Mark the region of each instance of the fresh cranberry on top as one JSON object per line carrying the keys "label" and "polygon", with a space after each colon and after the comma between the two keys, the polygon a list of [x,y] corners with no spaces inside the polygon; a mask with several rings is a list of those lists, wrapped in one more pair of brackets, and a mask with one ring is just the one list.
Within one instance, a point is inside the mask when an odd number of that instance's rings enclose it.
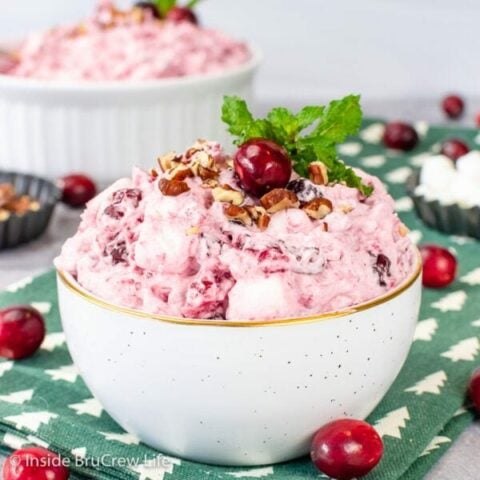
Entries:
{"label": "fresh cranberry on top", "polygon": [[284,188],[289,181],[292,173],[292,163],[285,149],[270,140],[260,139],[251,139],[240,146],[235,155],[234,160],[234,167],[244,190],[253,195],[260,196],[275,188]]}
{"label": "fresh cranberry on top", "polygon": [[194,12],[189,8],[185,7],[175,6],[167,13],[166,18],[168,20],[179,23],[184,21],[189,22],[193,24],[198,24],[198,19]]}

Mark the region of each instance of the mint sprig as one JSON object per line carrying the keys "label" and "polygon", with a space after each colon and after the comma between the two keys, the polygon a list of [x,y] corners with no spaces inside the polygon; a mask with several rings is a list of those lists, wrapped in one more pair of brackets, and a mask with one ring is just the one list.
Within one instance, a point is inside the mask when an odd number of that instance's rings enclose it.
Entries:
{"label": "mint sprig", "polygon": [[369,196],[373,191],[373,187],[363,183],[361,178],[338,158],[336,145],[345,141],[348,136],[356,134],[360,128],[362,116],[359,96],[350,95],[338,100],[334,100],[327,106],[306,106],[296,114],[285,108],[279,107],[272,109],[265,119],[255,119],[249,110],[245,100],[235,96],[225,96],[222,110],[222,119],[228,126],[228,130],[235,138],[235,144],[240,145],[253,138],[262,138],[271,140],[285,148],[292,160],[294,169],[300,176],[308,176],[308,165],[314,161],[322,161],[328,169],[329,179],[332,183],[345,183],[348,187],[356,188],[364,195]]}
{"label": "mint sprig", "polygon": [[176,0],[155,0],[154,3],[157,8],[157,9],[162,17],[166,17],[166,16],[171,9],[176,5]]}

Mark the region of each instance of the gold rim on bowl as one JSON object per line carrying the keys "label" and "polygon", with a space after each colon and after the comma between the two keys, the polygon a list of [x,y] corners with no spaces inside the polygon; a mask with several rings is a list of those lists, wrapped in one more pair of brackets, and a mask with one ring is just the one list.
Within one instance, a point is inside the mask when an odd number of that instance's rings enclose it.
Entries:
{"label": "gold rim on bowl", "polygon": [[422,262],[420,254],[416,249],[417,261],[413,272],[408,278],[392,291],[382,296],[361,304],[345,309],[339,311],[322,313],[322,314],[303,317],[272,320],[237,321],[229,320],[199,320],[187,318],[181,318],[158,315],[126,307],[118,306],[96,297],[85,290],[67,273],[57,270],[58,277],[65,287],[75,294],[87,301],[104,309],[137,317],[174,324],[193,326],[249,327],[272,326],[282,326],[295,324],[310,323],[334,319],[366,310],[387,302],[392,299],[398,296],[414,284],[422,272]]}

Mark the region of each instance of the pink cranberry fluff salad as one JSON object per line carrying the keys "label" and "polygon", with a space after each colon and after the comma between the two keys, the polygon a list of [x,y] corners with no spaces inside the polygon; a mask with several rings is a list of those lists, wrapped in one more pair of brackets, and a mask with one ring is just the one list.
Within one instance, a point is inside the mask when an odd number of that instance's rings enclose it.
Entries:
{"label": "pink cranberry fluff salad", "polygon": [[18,50],[12,53],[10,62],[3,60],[0,64],[1,72],[12,76],[51,80],[74,81],[97,81],[148,80],[206,74],[225,71],[246,63],[251,57],[250,51],[244,43],[233,40],[221,32],[199,26],[194,12],[186,7],[178,7],[171,1],[169,11],[163,11],[154,3],[140,2],[126,11],[118,10],[110,0],[100,0],[94,15],[78,25],[56,27],[48,31],[30,35],[21,44]]}
{"label": "pink cranberry fluff salad", "polygon": [[[336,158],[335,144],[359,129],[361,115],[357,96],[350,96],[324,107],[307,107],[295,115],[284,109],[275,109],[263,120],[254,119],[241,98],[225,97],[223,118],[240,146],[232,157],[217,142],[199,140],[182,154],[170,153],[159,158],[159,167],[146,172],[134,167],[132,178],[120,179],[89,203],[84,213],[78,232],[66,242],[56,262],[56,268],[73,276],[82,287],[108,302],[156,314],[197,319],[262,320],[307,316],[333,311],[360,304],[383,295],[400,284],[411,274],[416,256],[405,227],[394,212],[394,202],[378,179],[356,169],[352,169]],[[315,151],[323,151],[323,161],[316,160]],[[301,134],[309,126],[309,134]]]}

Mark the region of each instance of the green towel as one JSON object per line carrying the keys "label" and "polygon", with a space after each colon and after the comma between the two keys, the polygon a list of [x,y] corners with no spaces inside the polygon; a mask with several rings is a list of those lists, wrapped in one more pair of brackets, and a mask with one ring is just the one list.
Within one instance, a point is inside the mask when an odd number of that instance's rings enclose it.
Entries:
{"label": "green towel", "polygon": [[[473,146],[477,134],[472,130],[430,128],[418,148],[406,156],[389,152],[377,143],[368,143],[375,140],[379,123],[367,122],[360,136],[340,148],[341,155],[346,160],[380,176],[396,199],[400,214],[408,226],[415,241],[440,243],[454,249],[461,264],[457,281],[445,290],[425,290],[420,318],[412,349],[403,370],[384,399],[368,420],[377,427],[385,443],[385,454],[378,468],[366,478],[373,480],[421,479],[472,419],[472,414],[463,407],[468,378],[476,364],[479,351],[480,315],[480,250],[477,242],[467,238],[449,237],[428,229],[415,216],[410,199],[405,196],[404,182],[412,167],[420,165],[424,152],[436,151],[439,141],[448,136],[464,138]],[[294,480],[328,478],[318,474],[307,458],[273,466],[249,468],[228,468],[204,465],[165,456],[139,443],[137,438],[124,432],[108,415],[92,396],[73,366],[60,325],[54,273],[50,272],[39,277],[21,282],[0,294],[0,306],[15,304],[32,304],[43,312],[47,321],[48,335],[40,351],[32,357],[21,361],[0,363],[0,447],[4,453],[28,444],[39,444],[58,452],[70,461],[73,473],[104,479],[175,480],[224,480],[240,478],[256,478]],[[122,459],[130,461],[130,466],[121,465]]]}

